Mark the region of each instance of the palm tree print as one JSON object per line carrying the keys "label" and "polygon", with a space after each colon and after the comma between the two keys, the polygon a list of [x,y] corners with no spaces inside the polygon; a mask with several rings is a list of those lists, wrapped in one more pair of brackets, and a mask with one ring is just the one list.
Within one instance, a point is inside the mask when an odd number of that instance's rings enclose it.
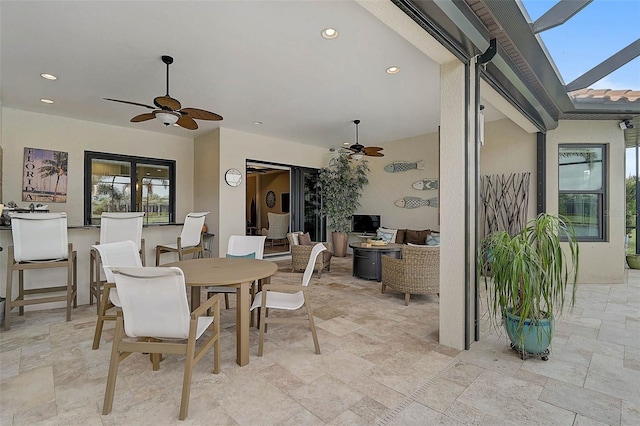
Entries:
{"label": "palm tree print", "polygon": [[55,202],[58,194],[58,188],[61,176],[67,175],[68,157],[68,152],[53,151],[53,159],[45,159],[41,162],[44,164],[38,170],[42,178],[48,178],[46,177],[56,176],[56,183],[53,195],[52,201]]}

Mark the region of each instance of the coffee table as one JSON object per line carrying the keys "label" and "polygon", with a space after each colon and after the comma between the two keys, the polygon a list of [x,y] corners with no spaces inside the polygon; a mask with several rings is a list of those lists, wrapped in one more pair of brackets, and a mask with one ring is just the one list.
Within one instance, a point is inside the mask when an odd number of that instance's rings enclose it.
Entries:
{"label": "coffee table", "polygon": [[381,255],[387,255],[399,259],[401,255],[402,244],[391,243],[383,246],[365,245],[367,243],[352,243],[348,245],[353,249],[353,275],[364,279],[381,281]]}

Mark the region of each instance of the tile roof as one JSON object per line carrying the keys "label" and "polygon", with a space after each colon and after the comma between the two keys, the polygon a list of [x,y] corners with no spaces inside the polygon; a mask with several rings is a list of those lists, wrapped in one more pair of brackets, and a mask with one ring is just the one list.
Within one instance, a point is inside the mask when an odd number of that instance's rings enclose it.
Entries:
{"label": "tile roof", "polygon": [[615,103],[621,104],[632,103],[640,104],[640,91],[634,90],[622,90],[600,89],[593,89],[587,88],[569,92],[569,95],[572,100],[582,102],[589,102],[606,104]]}

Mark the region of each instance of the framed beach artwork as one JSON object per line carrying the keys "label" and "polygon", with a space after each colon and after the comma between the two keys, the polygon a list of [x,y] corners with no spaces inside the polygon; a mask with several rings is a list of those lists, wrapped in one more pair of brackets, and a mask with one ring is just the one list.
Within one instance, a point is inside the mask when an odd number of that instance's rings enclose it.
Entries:
{"label": "framed beach artwork", "polygon": [[24,152],[23,182],[22,193],[22,201],[32,203],[66,203],[67,199],[67,176],[68,156],[67,152],[31,148],[25,147]]}

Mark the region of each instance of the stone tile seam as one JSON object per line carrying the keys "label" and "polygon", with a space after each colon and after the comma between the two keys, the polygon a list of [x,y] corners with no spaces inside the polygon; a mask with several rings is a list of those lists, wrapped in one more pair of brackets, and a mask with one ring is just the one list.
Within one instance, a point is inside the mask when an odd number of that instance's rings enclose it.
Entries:
{"label": "stone tile seam", "polygon": [[390,422],[401,412],[417,399],[416,398],[424,392],[429,386],[433,385],[435,381],[439,379],[453,367],[460,359],[462,352],[453,358],[441,369],[437,372],[433,374],[414,391],[394,407],[387,411],[387,413],[376,422],[375,426],[385,426]]}

